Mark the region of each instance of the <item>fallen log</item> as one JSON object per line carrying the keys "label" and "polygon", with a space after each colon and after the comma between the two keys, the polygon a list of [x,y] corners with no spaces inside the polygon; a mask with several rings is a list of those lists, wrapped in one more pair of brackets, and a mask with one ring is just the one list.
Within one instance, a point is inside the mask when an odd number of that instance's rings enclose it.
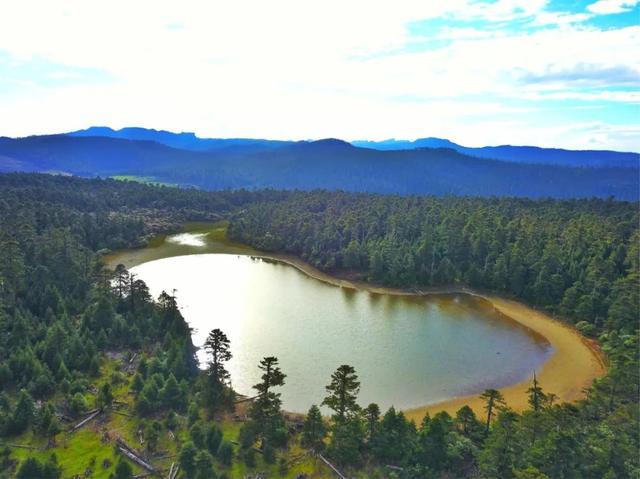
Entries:
{"label": "fallen log", "polygon": [[21,448],[25,449],[34,450],[38,449],[37,447],[28,445],[16,444],[9,443],[5,443],[4,445],[10,447],[17,448]]}
{"label": "fallen log", "polygon": [[400,467],[401,466],[389,465],[385,465],[385,467],[393,470],[400,471],[404,471],[404,468]]}
{"label": "fallen log", "polygon": [[173,462],[171,465],[167,479],[175,479],[177,476],[179,470],[179,466],[177,463]]}
{"label": "fallen log", "polygon": [[118,436],[115,440],[118,445],[126,449],[136,455],[144,458],[143,454],[139,451],[132,447],[121,438],[123,437]]}
{"label": "fallen log", "polygon": [[241,399],[234,401],[234,404],[238,404],[246,402],[255,400],[258,396],[254,396],[252,397],[245,397]]}
{"label": "fallen log", "polygon": [[69,433],[72,433],[86,424],[99,415],[101,411],[100,410],[96,410],[69,430]]}
{"label": "fallen log", "polygon": [[123,447],[119,445],[118,450],[127,457],[145,469],[152,473],[157,473],[154,467],[139,457]]}
{"label": "fallen log", "polygon": [[320,454],[318,454],[318,456],[340,479],[347,479],[347,477],[342,474],[338,469],[325,458]]}

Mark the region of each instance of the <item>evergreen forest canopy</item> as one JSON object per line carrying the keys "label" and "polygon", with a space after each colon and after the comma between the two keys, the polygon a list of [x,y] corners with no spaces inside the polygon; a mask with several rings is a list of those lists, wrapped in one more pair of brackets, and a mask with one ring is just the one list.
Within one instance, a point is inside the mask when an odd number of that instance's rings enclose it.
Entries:
{"label": "evergreen forest canopy", "polygon": [[[0,477],[39,478],[67,477],[81,457],[91,477],[129,478],[142,467],[115,450],[109,431],[120,423],[121,440],[142,450],[131,453],[170,470],[164,456],[174,454],[181,478],[239,477],[268,470],[271,477],[293,477],[321,466],[309,459],[309,451],[319,452],[351,476],[414,478],[633,478],[640,473],[638,413],[638,299],[639,261],[638,204],[604,200],[533,200],[510,198],[401,197],[351,193],[258,191],[205,192],[114,181],[31,174],[0,174]],[[264,358],[258,366],[264,374],[250,405],[236,402],[225,366],[234,349],[222,331],[212,331],[207,342],[207,370],[198,370],[188,328],[171,293],[152,299],[145,284],[122,268],[106,271],[98,251],[142,244],[151,233],[175,230],[182,221],[230,219],[229,236],[262,249],[296,254],[323,269],[390,285],[409,287],[461,284],[509,295],[556,313],[598,339],[609,360],[609,373],[593,385],[586,399],[576,404],[558,404],[540,383],[530,389],[530,408],[521,414],[510,410],[496,390],[485,391],[486,415],[480,418],[465,406],[453,417],[443,412],[414,425],[400,412],[358,403],[358,372],[344,364],[329,378],[317,378],[327,385],[327,396],[317,400],[334,412],[327,421],[314,406],[300,423],[283,414],[278,387],[287,380],[275,357]],[[94,409],[106,433],[87,428],[65,433]],[[235,409],[247,416],[238,426],[224,419]],[[31,439],[39,445],[35,450],[14,447]],[[80,455],[82,444],[90,444],[94,451]]]}

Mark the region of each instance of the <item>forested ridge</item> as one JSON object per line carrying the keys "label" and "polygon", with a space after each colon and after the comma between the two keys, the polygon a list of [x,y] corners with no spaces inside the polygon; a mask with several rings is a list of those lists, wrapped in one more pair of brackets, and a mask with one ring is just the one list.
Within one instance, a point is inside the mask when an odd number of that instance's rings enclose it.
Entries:
{"label": "forested ridge", "polygon": [[[180,467],[177,478],[255,477],[261,471],[269,477],[326,477],[326,468],[310,452],[320,452],[352,477],[445,478],[633,478],[640,473],[638,458],[638,204],[602,200],[559,201],[549,200],[399,197],[327,192],[204,192],[122,182],[24,174],[0,176],[0,477],[51,478],[72,476],[128,478],[144,469],[118,452],[114,432],[167,475],[173,462]],[[329,378],[317,378],[327,385],[327,397],[317,399],[334,413],[327,420],[315,406],[302,421],[283,414],[278,387],[287,380],[275,357],[266,358],[258,365],[263,373],[253,402],[237,403],[225,366],[234,351],[223,331],[213,330],[206,344],[208,359],[205,371],[198,370],[188,328],[171,293],[152,299],[144,283],[122,268],[107,272],[97,251],[142,244],[151,233],[175,229],[181,221],[231,218],[229,236],[265,250],[293,253],[326,270],[357,275],[371,281],[405,287],[460,284],[501,292],[557,313],[599,340],[609,360],[609,374],[596,382],[585,400],[577,404],[560,404],[537,382],[530,390],[530,409],[520,414],[509,409],[497,391],[486,390],[487,415],[479,418],[467,407],[452,417],[442,412],[413,425],[401,412],[358,404],[358,372],[344,364]],[[98,425],[67,432],[93,409]],[[28,442],[34,449],[15,447]]]}
{"label": "forested ridge", "polygon": [[103,176],[136,176],[184,186],[194,185],[207,190],[275,188],[286,190],[340,189],[350,191],[408,195],[457,195],[573,198],[595,197],[637,200],[639,184],[637,160],[624,167],[608,166],[607,162],[600,168],[532,164],[473,157],[448,148],[427,148],[397,151],[380,151],[357,147],[337,139],[279,144],[268,142],[230,144],[226,147],[195,151],[170,147],[157,142],[95,136],[81,137],[51,135],[13,139],[0,137],[0,171],[30,171],[64,173],[88,177]]}

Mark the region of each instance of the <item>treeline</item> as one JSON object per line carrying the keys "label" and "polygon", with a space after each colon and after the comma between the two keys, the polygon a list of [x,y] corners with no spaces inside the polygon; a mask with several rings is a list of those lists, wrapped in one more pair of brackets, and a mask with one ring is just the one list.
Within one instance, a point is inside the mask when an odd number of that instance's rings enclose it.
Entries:
{"label": "treeline", "polygon": [[316,191],[307,193],[297,192],[276,201],[254,203],[233,218],[229,230],[230,237],[263,250],[291,253],[324,270],[354,275],[365,280],[392,286],[415,288],[430,286],[464,285],[512,296],[572,320],[584,333],[591,334],[607,330],[636,331],[639,314],[639,283],[640,245],[638,204],[608,200],[534,200],[510,198],[422,197],[402,197]]}
{"label": "treeline", "polygon": [[1,226],[4,238],[18,233],[9,229],[13,225],[32,225],[36,234],[48,230],[67,228],[85,247],[95,251],[105,248],[114,249],[139,244],[141,237],[179,227],[184,221],[216,220],[226,215],[231,211],[252,202],[285,197],[286,193],[269,190],[255,191],[238,190],[232,191],[208,192],[191,188],[178,188],[148,185],[133,181],[119,181],[112,179],[82,179],[77,177],[40,174],[13,173],[0,175]]}

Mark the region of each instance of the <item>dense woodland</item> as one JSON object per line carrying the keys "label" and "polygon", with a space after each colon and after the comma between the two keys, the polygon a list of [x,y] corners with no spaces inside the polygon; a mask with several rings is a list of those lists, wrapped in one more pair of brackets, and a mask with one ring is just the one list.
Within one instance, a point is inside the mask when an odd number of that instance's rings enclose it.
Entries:
{"label": "dense woodland", "polygon": [[[144,455],[159,464],[158,454],[174,453],[181,478],[241,477],[267,470],[270,477],[327,477],[326,468],[315,459],[299,474],[299,457],[311,458],[318,452],[352,476],[414,478],[631,478],[640,475],[638,456],[638,286],[639,270],[638,205],[606,200],[559,201],[548,200],[397,197],[325,192],[200,192],[122,182],[41,175],[0,175],[0,477],[37,478],[68,477],[68,456],[74,452],[69,427],[95,409],[109,426],[128,411],[132,437],[144,437]],[[275,357],[264,358],[257,366],[264,372],[253,402],[239,404],[230,386],[225,364],[234,352],[223,331],[213,330],[206,344],[208,359],[205,370],[198,370],[188,328],[178,309],[179,298],[166,294],[151,299],[145,284],[122,268],[107,272],[102,265],[98,251],[140,244],[152,233],[173,228],[184,220],[231,218],[230,237],[267,250],[293,253],[326,270],[360,276],[371,281],[406,287],[465,284],[506,294],[557,313],[599,340],[609,359],[609,374],[595,383],[585,400],[577,404],[560,404],[537,382],[530,390],[530,409],[520,414],[510,410],[496,390],[485,391],[486,414],[479,418],[466,406],[453,417],[443,412],[414,425],[397,411],[359,404],[357,371],[344,364],[329,378],[317,378],[328,385],[326,397],[317,400],[334,413],[326,419],[314,405],[302,422],[283,414],[278,388],[287,380]],[[115,451],[105,436],[95,444],[109,451],[109,457],[87,465],[88,477],[129,478],[141,468]],[[244,418],[236,435],[226,429],[224,418],[243,407]],[[43,449],[25,451],[14,446],[34,436],[45,441]],[[316,465],[325,475],[313,476]]]}

